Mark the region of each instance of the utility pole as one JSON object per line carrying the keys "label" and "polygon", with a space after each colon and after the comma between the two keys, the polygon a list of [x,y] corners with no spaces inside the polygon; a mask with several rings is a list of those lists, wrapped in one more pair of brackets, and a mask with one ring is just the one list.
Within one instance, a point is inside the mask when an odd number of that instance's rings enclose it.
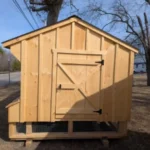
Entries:
{"label": "utility pole", "polygon": [[8,59],[8,83],[10,86],[10,66],[11,56],[9,52]]}
{"label": "utility pole", "polygon": [[46,11],[48,13],[47,18],[47,26],[54,24],[57,22],[59,14],[62,4],[64,0],[30,0],[30,3],[32,11],[35,12]]}

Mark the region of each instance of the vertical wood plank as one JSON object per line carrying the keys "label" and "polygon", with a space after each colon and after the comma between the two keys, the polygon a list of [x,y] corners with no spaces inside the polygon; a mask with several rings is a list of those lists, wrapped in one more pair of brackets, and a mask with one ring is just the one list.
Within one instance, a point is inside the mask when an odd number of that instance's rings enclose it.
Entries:
{"label": "vertical wood plank", "polygon": [[[88,28],[86,29],[86,33],[85,46],[85,50],[88,50],[89,48],[89,43],[90,45],[89,40],[89,32],[90,32]],[[85,82],[85,90],[87,94],[88,88],[87,90],[88,84],[89,83]],[[86,77],[88,74],[88,70],[90,70],[88,66],[86,66]],[[88,102],[84,101],[84,108],[86,108],[86,103]],[[90,56],[86,56],[86,60],[90,59]]]}
{"label": "vertical wood plank", "polygon": [[89,43],[90,45],[89,37],[90,35],[89,34],[90,32],[88,28],[86,30],[86,38],[85,43],[86,41],[85,46],[85,50],[89,50]]}
{"label": "vertical wood plank", "polygon": [[72,22],[71,29],[71,48],[73,51],[74,47],[74,36],[75,26],[75,22]]}
{"label": "vertical wood plank", "polygon": [[25,111],[26,105],[26,71],[27,67],[26,69],[27,65],[26,66],[27,62],[27,54],[26,45],[26,41],[22,41],[21,44],[21,94],[20,109],[20,122],[24,122],[26,118],[25,113],[27,112]]}
{"label": "vertical wood plank", "polygon": [[112,121],[115,121],[115,104],[116,106],[115,101],[115,94],[116,88],[115,81],[116,83],[115,78],[117,70],[116,69],[117,61],[118,55],[117,57],[118,53],[118,47],[119,47],[117,43],[115,46],[115,54],[114,58],[115,56],[114,61],[114,65],[113,78],[113,86],[112,91],[113,89],[112,100]]}
{"label": "vertical wood plank", "polygon": [[[105,74],[105,65],[103,65],[101,66],[100,79],[100,98],[99,102],[100,100],[99,104],[99,108],[102,109],[102,112],[103,112],[103,105],[104,101],[103,103],[104,99],[104,86],[105,82],[104,84]],[[105,40],[103,36],[101,38],[101,50],[105,49],[104,48],[104,40]],[[102,113],[103,114],[100,116],[100,120],[104,120],[105,115]],[[102,59],[102,61],[103,59],[105,63],[105,57],[103,54]]]}
{"label": "vertical wood plank", "polygon": [[43,89],[42,78],[42,74],[43,60],[44,59],[43,56],[43,36],[41,33],[39,36],[39,60],[38,58],[39,62],[39,77],[38,81],[39,79],[38,90],[38,121],[42,121],[43,119],[43,105],[42,101],[43,95]]}
{"label": "vertical wood plank", "polygon": [[56,78],[57,80],[56,76],[57,68],[56,69],[57,65],[57,53],[55,52],[53,52],[53,75],[52,80],[53,78],[52,85],[52,106],[51,111],[52,109],[51,113],[52,111],[51,116],[51,121],[54,122],[55,121],[55,117],[56,105],[55,106],[56,102]]}
{"label": "vertical wood plank", "polygon": [[[99,65],[97,72],[90,77],[86,82],[85,89],[86,87],[85,91],[87,91],[87,94],[89,98],[89,101],[95,105],[96,110],[99,110],[100,108],[100,86],[101,70],[101,65]],[[90,31],[87,27],[86,32],[86,42],[85,49],[88,50],[92,50],[93,52],[96,51],[100,51],[100,43],[101,43],[100,39],[101,39],[100,35],[97,34],[91,30]],[[99,55],[95,56],[87,55],[87,60],[93,60],[93,62],[96,61],[100,61],[102,58],[103,57]],[[91,69],[95,67],[89,66],[85,67],[87,68],[87,77],[89,73],[90,75],[90,70],[93,70]],[[101,116],[100,117],[101,119]]]}
{"label": "vertical wood plank", "polygon": [[56,45],[60,48],[66,49],[64,48],[70,49],[71,45],[71,29],[72,31],[71,27],[72,29],[72,24],[68,24],[68,25],[60,27],[61,28],[57,28],[59,29],[59,33],[58,37],[59,41],[58,40],[59,45]]}
{"label": "vertical wood plank", "polygon": [[[56,87],[57,81],[56,83],[57,77],[57,53],[55,52],[53,52],[53,65],[52,66],[53,70],[52,75],[53,73],[52,78],[52,99],[51,114],[51,121],[54,122],[55,121],[56,107]],[[56,43],[55,48],[59,48],[59,28],[57,28],[56,31]]]}
{"label": "vertical wood plank", "polygon": [[26,49],[28,53],[27,61],[26,66],[27,67],[26,74],[27,79],[26,84],[26,90],[27,88],[26,97],[26,121],[29,122],[38,121],[38,107],[37,109],[38,103],[38,80],[39,76],[38,72],[39,68],[38,62],[39,52],[39,45],[38,36],[32,38],[27,40],[27,49]]}
{"label": "vertical wood plank", "polygon": [[41,117],[40,121],[45,121],[49,122],[51,119],[51,110],[52,92],[52,63],[53,58],[52,57],[52,53],[51,49],[54,48],[55,48],[56,40],[56,29],[49,32],[42,34],[43,43],[44,44],[40,46],[41,48],[42,57],[38,57],[41,59],[42,63],[42,68],[40,70],[42,76],[41,80],[41,85],[42,101],[41,112],[42,110],[42,119]]}
{"label": "vertical wood plank", "polygon": [[20,61],[21,61],[21,42],[17,43],[16,44],[11,46],[10,49],[12,54]]}
{"label": "vertical wood plank", "polygon": [[60,43],[58,42],[60,42],[59,39],[59,28],[57,28],[56,31],[56,39],[55,48],[59,48]]}
{"label": "vertical wood plank", "polygon": [[[74,24],[75,26],[74,22],[66,26],[60,28],[59,30],[59,34],[58,38],[60,39],[59,45],[56,45],[58,50],[60,48],[65,48],[69,49],[74,50],[74,27],[75,29]],[[56,114],[57,112],[63,104],[63,107],[70,107],[68,108],[72,107],[71,102],[74,100],[71,100],[73,96],[71,93],[66,90],[57,90],[56,99],[55,98],[56,104],[55,102],[56,108],[55,107],[56,111],[57,109]],[[70,83],[70,81],[66,75],[64,74],[60,68],[61,67],[57,67],[56,72],[57,79],[55,80],[57,80],[57,84],[66,83]],[[58,58],[67,59],[72,59],[72,55],[66,55],[58,54],[58,55],[56,54]],[[71,73],[73,68],[70,64],[68,67],[67,65],[67,69],[69,69]],[[69,97],[69,99],[65,98],[68,97]]]}
{"label": "vertical wood plank", "polygon": [[129,81],[128,75],[129,71],[128,72],[129,64],[129,51],[125,48],[119,45],[118,44],[118,49],[116,59],[117,62],[115,68],[116,66],[115,83],[115,90],[116,88],[115,95],[115,120],[118,121],[126,121],[127,119],[127,114],[128,100],[129,102],[128,95],[129,91],[128,89],[129,85],[128,81]]}
{"label": "vertical wood plank", "polygon": [[88,31],[90,31],[86,33],[90,34],[88,36],[88,40],[87,38],[88,42],[87,44],[89,44],[89,50],[95,51],[99,51],[101,48],[101,36],[95,32],[94,32],[91,30],[87,28]]}
{"label": "vertical wood plank", "polygon": [[86,34],[86,28],[77,23],[75,25],[75,32],[74,41],[75,43],[74,48],[77,50],[85,50],[85,46]]}
{"label": "vertical wood plank", "polygon": [[[100,85],[101,90],[99,90],[103,93],[100,94],[100,107],[102,110],[102,112],[104,112],[103,108],[104,110],[104,93],[105,81],[104,83],[105,75],[105,67],[103,64],[101,67],[101,77],[100,82],[101,80]],[[106,56],[104,55],[102,55],[102,61],[103,59],[105,63],[106,58],[105,60]],[[107,119],[104,113],[102,116],[103,120]]]}

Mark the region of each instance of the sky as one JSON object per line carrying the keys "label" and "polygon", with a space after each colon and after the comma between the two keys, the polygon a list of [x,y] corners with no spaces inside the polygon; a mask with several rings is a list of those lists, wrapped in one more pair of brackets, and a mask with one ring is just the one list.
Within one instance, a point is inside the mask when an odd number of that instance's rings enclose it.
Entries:
{"label": "sky", "polygon": [[[0,19],[1,17],[0,24],[0,46],[3,41],[4,41],[20,35],[28,32],[33,31],[33,30],[16,7],[13,2],[12,0],[4,0],[1,2],[0,9]],[[30,21],[31,23],[34,27],[34,29],[38,29],[36,25],[30,15],[30,14],[27,9],[23,1],[24,0],[17,0],[24,12]],[[60,14],[59,19],[60,20],[64,19],[68,17],[73,14],[70,9],[66,8],[67,9],[63,9]],[[76,1],[76,5],[80,6],[79,7],[79,8],[84,6],[82,5],[86,5],[87,0],[74,0]],[[38,23],[39,27],[43,27],[44,25],[44,23],[40,21],[40,20],[33,12],[33,14],[35,18]],[[108,1],[110,0],[105,0]]]}
{"label": "sky", "polygon": [[[19,35],[23,34],[27,32],[29,32],[33,30],[29,25],[22,15],[19,11],[14,4],[12,0],[4,0],[1,2],[0,9],[0,19],[1,17],[0,24],[0,43],[4,41]],[[23,2],[23,0],[19,0],[19,2],[25,13],[32,23],[34,25],[35,29],[37,29],[36,24],[35,26],[34,22],[30,16],[30,15]],[[40,26],[44,25],[38,20],[37,19],[39,26]]]}
{"label": "sky", "polygon": [[[0,9],[0,46],[2,41],[4,41],[28,32],[33,31],[33,30],[31,27],[19,11],[16,7],[13,2],[13,0],[4,0],[1,2]],[[24,0],[17,0],[27,17],[30,21],[34,28],[34,29],[38,29],[36,25],[30,15],[23,1]],[[64,19],[68,17],[73,14],[71,10],[69,9],[70,7],[63,9],[60,14],[59,19],[60,20]],[[88,1],[89,0],[74,0],[75,4],[79,7],[77,8],[81,8],[85,7]],[[124,36],[124,33],[122,33],[120,28],[116,28],[115,30],[111,31],[111,34],[113,34],[118,37],[121,38]],[[44,23],[40,21],[40,19],[33,13],[34,16],[37,22],[39,27],[43,27],[44,25]],[[104,7],[110,6],[113,0],[105,0],[104,2],[103,0]],[[97,23],[92,23],[98,27],[101,27],[101,22]],[[104,19],[103,17],[103,22],[107,21],[110,18],[105,17]],[[144,1],[142,0],[136,0],[139,1]],[[98,1],[100,0],[96,0]]]}

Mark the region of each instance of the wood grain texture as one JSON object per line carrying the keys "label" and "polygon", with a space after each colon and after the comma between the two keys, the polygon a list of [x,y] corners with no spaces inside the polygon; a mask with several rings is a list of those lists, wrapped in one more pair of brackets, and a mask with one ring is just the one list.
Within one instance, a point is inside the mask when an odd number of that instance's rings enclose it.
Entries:
{"label": "wood grain texture", "polygon": [[[71,121],[71,119],[81,121],[85,120],[110,121],[127,121],[130,117],[132,79],[133,71],[134,55],[137,51],[129,46],[109,36],[78,19],[74,18],[69,20],[33,33],[5,43],[6,46],[10,44],[12,52],[21,62],[21,92],[20,103],[15,106],[10,106],[8,110],[12,111],[15,107],[19,108],[19,122],[53,122],[57,120],[61,121],[62,120]],[[8,120],[12,122],[17,120],[18,116],[13,118],[11,114]],[[92,111],[96,111],[102,108],[102,114],[95,113]],[[99,63],[104,59],[104,64]]]}
{"label": "wood grain texture", "polygon": [[124,121],[128,119],[127,116],[127,107],[129,99],[128,98],[128,91],[129,93],[128,86],[129,88],[128,75],[129,59],[129,51],[128,51],[124,48],[119,46],[118,49],[117,54],[118,52],[116,59],[117,59],[116,66],[115,83],[115,115],[115,120]]}
{"label": "wood grain texture", "polygon": [[113,87],[114,89],[113,85],[116,83],[113,83],[114,72],[114,68],[115,64],[114,65],[115,49],[115,44],[111,41],[105,38],[104,39],[103,48],[106,49],[107,53],[106,57],[105,58],[105,63],[104,67],[105,71],[105,75],[103,76],[105,76],[102,80],[103,83],[104,81],[104,88],[103,86],[104,93],[103,104],[104,114],[106,114],[104,120],[108,121],[112,119],[112,114],[113,92]]}
{"label": "wood grain texture", "polygon": [[[39,38],[38,36],[28,40],[27,43],[26,52],[27,50],[28,55],[26,63],[26,89],[27,89],[25,94],[26,96],[26,102],[25,106],[26,112],[26,121],[38,121],[38,89],[39,67]],[[22,100],[22,97],[21,98]]]}
{"label": "wood grain texture", "polygon": [[19,122],[20,116],[19,108],[20,104],[19,102],[18,102],[14,104],[10,106],[9,105],[8,112],[8,122],[10,123],[14,122],[12,123],[16,122]]}
{"label": "wood grain texture", "polygon": [[21,54],[21,42],[20,42],[18,43],[17,43],[13,45],[10,47],[11,51],[11,52],[20,62]]}
{"label": "wood grain texture", "polygon": [[44,60],[43,53],[43,43],[44,41],[43,36],[41,33],[39,36],[39,61],[38,59],[39,63],[38,61],[39,65],[38,63],[39,67],[39,71],[38,69],[39,73],[38,71],[39,75],[38,82],[39,82],[38,87],[38,113],[37,111],[38,115],[38,121],[41,121],[45,119],[42,119],[43,117],[43,112],[44,114],[43,109],[43,101],[44,97],[43,92],[44,88],[43,90],[43,80],[44,80],[42,75],[43,61]]}
{"label": "wood grain texture", "polygon": [[26,121],[26,96],[27,98],[26,94],[27,88],[26,90],[27,80],[27,75],[26,70],[27,72],[27,65],[26,67],[27,63],[27,59],[28,55],[27,49],[27,45],[26,41],[22,41],[21,44],[21,93],[20,108],[20,122],[22,122]]}
{"label": "wood grain texture", "polygon": [[10,138],[14,135],[16,134],[16,123],[9,123],[9,138]]}
{"label": "wood grain texture", "polygon": [[42,35],[40,42],[39,55],[39,91],[39,98],[40,104],[38,105],[38,109],[39,107],[41,111],[40,110],[38,117],[40,118],[37,120],[42,121],[50,121],[51,119],[51,111],[52,87],[52,53],[51,49],[54,48],[55,48],[56,40],[56,30],[52,30],[52,31],[46,33]]}
{"label": "wood grain texture", "polygon": [[132,82],[133,84],[133,79],[134,65],[134,52],[131,51],[130,53],[129,60],[129,66],[128,70],[129,68],[128,73],[128,96],[127,111],[127,120],[129,121],[131,117],[131,111],[132,97],[132,84],[133,86]]}

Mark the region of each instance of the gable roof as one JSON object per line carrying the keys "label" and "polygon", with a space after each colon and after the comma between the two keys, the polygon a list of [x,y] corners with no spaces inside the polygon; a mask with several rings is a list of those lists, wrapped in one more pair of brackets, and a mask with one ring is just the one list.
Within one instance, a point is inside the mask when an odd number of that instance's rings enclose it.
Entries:
{"label": "gable roof", "polygon": [[23,34],[19,36],[13,38],[6,41],[2,42],[3,46],[7,48],[10,48],[10,46],[21,41],[35,36],[41,34],[50,30],[52,30],[58,27],[63,26],[70,23],[75,22],[76,22],[82,25],[83,26],[88,28],[109,39],[114,42],[119,44],[135,52],[136,53],[138,53],[138,49],[130,45],[124,41],[116,37],[111,34],[106,32],[91,24],[83,20],[79,17],[74,15],[75,16],[72,16],[64,20],[60,21],[53,25],[44,27],[25,34]]}

